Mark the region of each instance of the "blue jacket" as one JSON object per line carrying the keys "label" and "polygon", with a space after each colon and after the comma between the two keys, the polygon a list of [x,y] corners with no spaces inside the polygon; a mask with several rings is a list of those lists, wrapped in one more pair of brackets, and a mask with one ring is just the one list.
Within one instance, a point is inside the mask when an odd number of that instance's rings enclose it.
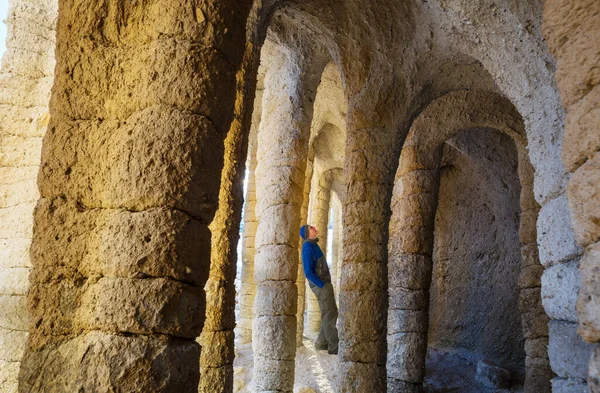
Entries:
{"label": "blue jacket", "polygon": [[309,285],[323,288],[326,282],[331,282],[331,277],[325,257],[321,249],[318,244],[318,239],[305,239],[302,248],[302,259],[303,269],[306,277],[309,281]]}

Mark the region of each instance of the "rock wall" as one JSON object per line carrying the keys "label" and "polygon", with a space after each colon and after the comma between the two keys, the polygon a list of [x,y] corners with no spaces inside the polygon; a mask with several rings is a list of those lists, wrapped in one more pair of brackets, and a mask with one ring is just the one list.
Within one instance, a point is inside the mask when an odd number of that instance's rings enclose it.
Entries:
{"label": "rock wall", "polygon": [[517,155],[514,143],[509,137],[493,131],[479,130],[463,132],[447,142],[442,161],[438,206],[435,219],[433,263],[433,278],[430,291],[430,301],[428,345],[452,348],[460,347],[469,349],[507,368],[523,372],[525,367],[524,339],[521,327],[518,284],[521,267],[520,246],[518,235],[520,210],[519,205],[520,186],[517,174]]}
{"label": "rock wall", "polygon": [[9,5],[9,12],[6,21],[8,31],[6,45],[7,49],[2,59],[2,68],[0,72],[0,310],[0,392],[13,393],[17,391],[19,369],[28,334],[27,294],[29,287],[29,274],[31,266],[29,252],[32,236],[34,207],[39,195],[36,182],[40,159],[42,141],[49,121],[49,111],[48,106],[55,65],[54,51],[56,44],[55,24],[58,13],[57,1],[46,1],[12,0]]}

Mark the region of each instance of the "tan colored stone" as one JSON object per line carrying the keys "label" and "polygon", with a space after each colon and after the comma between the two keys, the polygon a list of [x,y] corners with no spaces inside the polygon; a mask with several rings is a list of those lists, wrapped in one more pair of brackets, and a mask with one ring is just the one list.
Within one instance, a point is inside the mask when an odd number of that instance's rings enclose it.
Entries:
{"label": "tan colored stone", "polygon": [[0,314],[0,327],[11,330],[27,331],[28,326],[27,297],[20,295],[2,295],[0,298],[0,309],[3,311]]}
{"label": "tan colored stone", "polygon": [[7,329],[0,327],[0,360],[15,362],[21,361],[26,347],[26,340],[28,336],[27,332],[17,330]]}
{"label": "tan colored stone", "polygon": [[427,348],[426,335],[421,333],[398,333],[387,336],[390,343],[388,347],[388,376],[392,378],[412,383],[422,383],[425,373],[425,356]]}
{"label": "tan colored stone", "polygon": [[530,265],[522,268],[519,277],[519,288],[528,288],[541,287],[541,278],[544,271],[544,267],[540,265]]}
{"label": "tan colored stone", "polygon": [[341,290],[358,291],[376,291],[385,290],[385,279],[387,271],[387,267],[382,263],[349,263],[342,266],[342,274],[347,276],[349,278],[344,281],[340,288]]}
{"label": "tan colored stone", "polygon": [[254,381],[255,390],[263,392],[291,392],[293,388],[294,372],[294,360],[281,360],[270,359],[261,355],[255,354],[254,373],[253,383]]}
{"label": "tan colored stone", "polygon": [[346,379],[345,382],[348,386],[352,386],[352,389],[358,392],[381,392],[386,390],[385,381],[385,365],[379,365],[372,363],[366,363],[343,361],[339,363],[338,369],[341,375],[344,375]]}
{"label": "tan colored stone", "polygon": [[529,358],[536,358],[541,359],[543,358],[548,359],[548,337],[541,337],[539,338],[526,339],[525,344],[525,352]]}
{"label": "tan colored stone", "polygon": [[[268,245],[260,247],[257,251],[255,265],[255,279],[258,286],[262,281],[273,280],[278,280],[295,281],[297,274],[297,265],[292,266],[284,261],[289,261],[289,258],[298,258],[298,252],[297,248],[282,244],[283,245]],[[259,263],[259,258],[263,259]]]}
{"label": "tan colored stone", "polygon": [[[294,203],[287,204],[278,204],[270,206],[260,213],[257,211],[259,223],[256,233],[255,246],[259,253],[263,246],[270,245],[286,244],[286,239],[292,239],[296,240],[299,236],[298,231],[300,227],[299,223],[299,205]],[[258,262],[255,259],[255,264]]]}
{"label": "tan colored stone", "polygon": [[411,254],[400,254],[396,255],[390,255],[389,272],[389,283],[390,287],[398,287],[415,290],[428,289],[431,282],[432,268],[432,262],[431,257],[423,255]]}
{"label": "tan colored stone", "polygon": [[600,72],[596,66],[600,60],[600,50],[597,44],[597,38],[600,33],[600,28],[597,22],[597,3],[593,0],[584,0],[572,3],[565,3],[558,1],[552,1],[544,5],[544,34],[548,41],[548,46],[557,59],[556,81],[561,91],[561,98],[567,108],[578,101],[594,87],[600,83]]}
{"label": "tan colored stone", "polygon": [[525,361],[526,375],[524,386],[524,390],[528,392],[552,392],[552,387],[551,380],[555,375],[550,366],[546,353],[545,358],[537,357],[526,357]]}
{"label": "tan colored stone", "polygon": [[18,383],[18,378],[19,368],[20,362],[8,362],[4,360],[0,360],[0,388],[3,392],[8,393],[17,393]]}
{"label": "tan colored stone", "polygon": [[[435,186],[436,181],[438,181],[438,170],[415,170],[410,172],[409,172],[399,178],[396,182],[394,191],[394,195],[400,197],[406,195],[410,195],[422,193],[431,193]],[[392,208],[394,211],[394,207],[392,204]]]}
{"label": "tan colored stone", "polygon": [[204,313],[204,301],[201,289],[163,278],[147,279],[102,278],[97,282],[84,285],[78,302],[78,306],[74,322],[75,326],[91,330],[97,329],[105,331],[144,334],[162,333],[180,337],[195,338],[201,331]]}
{"label": "tan colored stone", "polygon": [[[36,238],[52,238],[57,247],[53,248],[32,246],[32,256],[42,258],[45,267],[56,265],[76,269],[86,276],[128,277],[133,278],[156,277],[171,277],[177,280],[199,284],[205,282],[208,276],[209,259],[207,246],[210,241],[210,233],[207,227],[180,211],[162,208],[152,209],[140,212],[133,212],[117,209],[106,209],[86,210],[74,203],[66,202],[59,198],[54,200],[42,199],[38,205],[36,216],[46,216],[45,221],[37,226]],[[51,273],[50,268],[39,272],[45,276]],[[174,260],[186,261],[180,264],[174,264]]]}
{"label": "tan colored stone", "polygon": [[533,242],[533,243],[526,244],[521,246],[522,267],[525,268],[525,267],[534,266],[540,265],[538,247],[537,243]]}
{"label": "tan colored stone", "polygon": [[598,268],[600,257],[600,243],[594,243],[586,248],[585,253],[580,262],[580,270],[581,284],[577,302],[577,313],[579,324],[579,333],[587,342],[596,342],[600,340],[600,313],[598,312],[600,299],[600,292],[596,284],[600,278],[600,272]]}
{"label": "tan colored stone", "polygon": [[529,288],[521,289],[519,293],[519,310],[523,313],[530,312],[541,308],[542,303],[541,294],[541,288]]}
{"label": "tan colored stone", "polygon": [[[202,366],[202,370],[209,368],[217,368],[229,365],[232,372],[234,353],[233,349],[234,337],[233,330],[227,330],[223,331],[210,331],[207,335],[205,330],[199,338],[199,343],[202,348],[200,358]],[[214,378],[215,387],[224,383],[224,377],[222,374],[221,379]],[[210,386],[210,384],[203,382],[204,386]],[[218,381],[220,384],[216,385]]]}
{"label": "tan colored stone", "polygon": [[599,149],[600,145],[600,137],[597,131],[600,115],[600,84],[598,84],[580,100],[569,107],[565,121],[565,134],[563,144],[563,152],[562,156],[566,166],[569,171],[574,172],[587,160],[591,159]]}
{"label": "tan colored stone", "polygon": [[583,246],[593,243],[600,240],[600,193],[597,186],[600,182],[600,153],[596,155],[578,168],[570,179],[567,191],[569,199],[569,210],[571,214],[575,237],[578,243]]}
{"label": "tan colored stone", "polygon": [[[77,200],[87,207],[120,208],[138,211],[160,206],[174,207],[206,222],[210,222],[217,205],[219,172],[203,173],[200,162],[209,162],[218,170],[221,166],[219,157],[223,156],[223,141],[213,137],[217,132],[213,124],[207,118],[173,107],[158,105],[145,108],[130,116],[126,123],[114,120],[78,122],[66,119],[58,119],[50,126],[46,144],[61,146],[60,154],[45,150],[42,159],[41,175],[39,185],[42,196],[49,197],[64,195]],[[165,128],[171,131],[167,134],[163,133]]]}
{"label": "tan colored stone", "polygon": [[2,209],[0,209],[0,220],[3,224],[0,228],[0,238],[4,239],[23,238],[31,238],[32,234],[33,218],[33,213],[34,203],[24,203]]}
{"label": "tan colored stone", "polygon": [[0,269],[0,295],[26,295],[29,284],[29,268],[10,268],[6,269]]}
{"label": "tan colored stone", "polygon": [[216,389],[225,389],[234,391],[233,365],[226,365],[221,367],[208,367],[201,370],[201,378],[200,380],[199,391],[208,391],[212,392]]}
{"label": "tan colored stone", "polygon": [[[38,352],[29,353],[24,357],[20,378],[21,389],[25,388],[45,393],[58,392],[113,390],[135,390],[165,393],[172,387],[178,391],[197,391],[199,376],[198,360],[199,356],[199,346],[191,340],[175,340],[166,336],[140,335],[127,336],[108,334],[100,332],[90,332],[84,335],[72,338],[55,345],[45,347]],[[43,381],[38,379],[38,375],[44,376]]]}
{"label": "tan colored stone", "polygon": [[538,211],[534,210],[528,210],[526,211],[522,211],[520,218],[519,227],[519,241],[523,244],[536,243],[536,224],[538,217]]}
{"label": "tan colored stone", "polygon": [[42,138],[39,137],[25,138],[17,136],[4,136],[0,141],[0,165],[9,167],[30,166],[36,166],[40,164],[40,157]]}
{"label": "tan colored stone", "polygon": [[548,335],[548,317],[543,311],[533,310],[535,311],[523,312],[521,316],[521,322],[523,333],[524,338],[528,339],[532,338],[547,337]]}
{"label": "tan colored stone", "polygon": [[258,288],[254,305],[254,313],[256,316],[271,315],[282,315],[291,316],[296,314],[297,308],[297,302],[294,300],[296,296],[289,296],[297,291],[295,282],[285,281],[265,281]]}

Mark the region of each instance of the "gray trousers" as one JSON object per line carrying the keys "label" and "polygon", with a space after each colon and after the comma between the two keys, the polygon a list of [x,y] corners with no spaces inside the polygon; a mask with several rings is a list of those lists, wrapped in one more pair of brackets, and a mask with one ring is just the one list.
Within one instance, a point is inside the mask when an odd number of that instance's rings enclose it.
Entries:
{"label": "gray trousers", "polygon": [[327,282],[323,288],[311,286],[311,289],[317,298],[321,314],[321,325],[318,337],[315,344],[321,346],[327,345],[329,351],[333,351],[338,349],[338,334],[336,326],[338,315],[338,309],[335,300],[332,283]]}

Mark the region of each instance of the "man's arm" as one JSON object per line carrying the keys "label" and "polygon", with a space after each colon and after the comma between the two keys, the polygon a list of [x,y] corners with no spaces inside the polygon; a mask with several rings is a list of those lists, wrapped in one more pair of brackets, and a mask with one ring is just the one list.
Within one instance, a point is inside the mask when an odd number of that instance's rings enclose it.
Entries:
{"label": "man's arm", "polygon": [[311,247],[303,247],[302,252],[302,260],[304,272],[307,279],[318,287],[323,288],[325,284],[316,274],[314,270],[314,267]]}

